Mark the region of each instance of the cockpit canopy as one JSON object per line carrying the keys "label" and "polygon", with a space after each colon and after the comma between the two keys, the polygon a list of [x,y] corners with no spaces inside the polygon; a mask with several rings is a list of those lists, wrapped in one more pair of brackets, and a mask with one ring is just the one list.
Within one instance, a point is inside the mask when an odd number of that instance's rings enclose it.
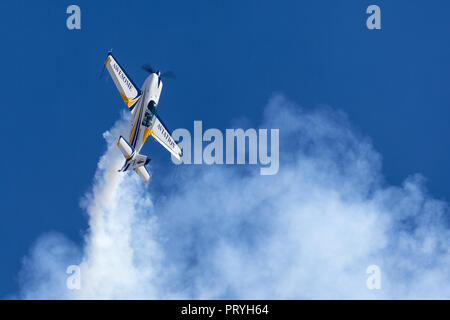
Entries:
{"label": "cockpit canopy", "polygon": [[156,103],[152,100],[148,103],[142,122],[142,126],[143,125],[147,127],[150,127],[153,117],[156,115],[156,107],[157,107]]}
{"label": "cockpit canopy", "polygon": [[154,102],[156,101],[150,100],[149,104],[148,102],[147,108],[152,114],[156,114],[156,110],[157,104]]}

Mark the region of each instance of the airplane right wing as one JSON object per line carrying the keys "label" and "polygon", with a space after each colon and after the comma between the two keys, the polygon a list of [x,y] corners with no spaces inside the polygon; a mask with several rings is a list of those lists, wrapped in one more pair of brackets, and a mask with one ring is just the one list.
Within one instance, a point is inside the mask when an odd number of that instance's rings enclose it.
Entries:
{"label": "airplane right wing", "polygon": [[115,59],[111,53],[109,53],[106,61],[105,66],[110,74],[121,96],[125,103],[131,111],[141,95],[141,93],[137,86],[135,86],[133,82]]}
{"label": "airplane right wing", "polygon": [[180,148],[175,142],[173,138],[171,136],[158,117],[155,117],[155,120],[153,125],[151,131],[152,136],[162,145],[173,155],[179,160],[181,160],[182,152]]}

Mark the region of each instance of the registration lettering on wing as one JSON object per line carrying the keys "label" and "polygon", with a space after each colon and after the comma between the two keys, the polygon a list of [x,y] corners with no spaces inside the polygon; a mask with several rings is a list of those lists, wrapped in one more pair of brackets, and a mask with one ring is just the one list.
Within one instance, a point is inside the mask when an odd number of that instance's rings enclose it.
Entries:
{"label": "registration lettering on wing", "polygon": [[131,92],[133,87],[133,86],[131,82],[115,61],[112,64],[112,65],[118,76],[129,89]]}
{"label": "registration lettering on wing", "polygon": [[170,135],[161,124],[162,123],[158,123],[157,126],[158,131],[160,132],[162,137],[164,138],[166,143],[173,148],[175,148],[175,143],[173,139],[172,139]]}

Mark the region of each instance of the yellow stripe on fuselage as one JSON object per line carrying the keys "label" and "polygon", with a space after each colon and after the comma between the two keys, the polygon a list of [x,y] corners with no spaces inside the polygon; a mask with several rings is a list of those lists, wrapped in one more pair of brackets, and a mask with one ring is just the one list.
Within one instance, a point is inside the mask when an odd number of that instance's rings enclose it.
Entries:
{"label": "yellow stripe on fuselage", "polygon": [[149,135],[153,135],[153,134],[152,130],[148,127],[146,127],[144,131],[143,138],[143,144],[144,144]]}

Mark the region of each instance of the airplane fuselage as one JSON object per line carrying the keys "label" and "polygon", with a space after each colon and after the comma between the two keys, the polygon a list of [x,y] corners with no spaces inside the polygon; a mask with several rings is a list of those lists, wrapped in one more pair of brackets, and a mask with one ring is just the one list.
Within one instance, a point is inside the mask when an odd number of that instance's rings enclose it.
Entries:
{"label": "airplane fuselage", "polygon": [[137,154],[141,150],[148,136],[152,134],[152,128],[155,120],[156,110],[162,89],[163,84],[158,73],[151,73],[146,79],[141,89],[142,94],[132,111],[133,118],[131,128],[129,139],[129,143]]}

